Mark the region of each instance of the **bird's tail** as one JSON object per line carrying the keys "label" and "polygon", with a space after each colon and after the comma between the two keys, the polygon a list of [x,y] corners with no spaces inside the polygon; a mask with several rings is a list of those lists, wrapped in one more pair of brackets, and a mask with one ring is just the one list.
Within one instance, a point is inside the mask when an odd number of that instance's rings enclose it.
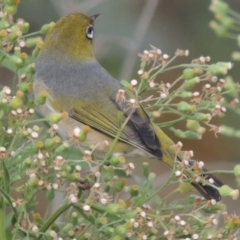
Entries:
{"label": "bird's tail", "polygon": [[[194,186],[203,197],[208,200],[213,199],[217,200],[215,201],[219,201],[221,200],[221,196],[218,190],[212,186],[206,184],[195,182],[191,182],[192,186]],[[203,168],[202,170],[202,174],[201,176],[207,181],[211,179],[212,184],[217,187],[220,187],[224,185],[218,178],[211,174],[207,173],[206,174],[203,172],[208,172],[207,169]]]}
{"label": "bird's tail", "polygon": [[[168,167],[173,168],[175,164],[178,160],[180,164],[184,158],[181,156],[183,156],[182,152],[179,152],[174,149],[174,145],[175,145],[171,139],[155,124],[153,122],[153,127],[157,137],[159,139],[161,152],[162,154],[161,161],[163,161]],[[220,187],[224,184],[218,179],[218,178],[213,175],[208,173],[207,169],[203,168],[202,167],[200,176],[205,180],[204,182],[192,181],[191,183],[194,188],[196,188],[201,195],[207,200],[214,199],[217,201],[221,201],[221,196],[218,190],[213,186]],[[190,167],[194,167],[194,165],[195,161],[189,161]]]}

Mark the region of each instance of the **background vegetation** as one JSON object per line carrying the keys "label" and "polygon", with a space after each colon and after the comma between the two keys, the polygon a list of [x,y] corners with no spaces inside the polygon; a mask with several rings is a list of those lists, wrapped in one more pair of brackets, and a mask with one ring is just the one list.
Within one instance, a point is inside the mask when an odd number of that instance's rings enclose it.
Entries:
{"label": "background vegetation", "polygon": [[[165,53],[173,57],[176,49],[189,49],[190,55],[186,61],[188,62],[202,55],[211,57],[211,62],[223,61],[230,62],[232,53],[238,49],[237,38],[239,24],[230,27],[231,31],[217,31],[218,35],[225,38],[219,38],[209,26],[210,21],[215,17],[208,9],[210,2],[196,1],[123,1],[67,1],[42,1],[24,0],[18,6],[18,10],[14,17],[14,22],[20,17],[30,24],[29,32],[37,31],[45,24],[51,22],[68,13],[75,11],[83,12],[89,14],[101,13],[102,17],[98,21],[96,27],[95,51],[98,59],[102,65],[118,79],[129,79],[136,78],[139,67],[138,53],[149,48],[149,44],[159,47]],[[191,197],[188,198],[189,210],[181,224],[176,216],[181,207],[172,200],[171,204],[163,209],[159,208],[162,214],[166,210],[167,225],[161,218],[157,217],[158,213],[150,211],[148,206],[143,207],[136,197],[134,202],[136,209],[129,211],[129,216],[124,215],[121,209],[126,207],[123,202],[109,204],[107,208],[92,205],[88,202],[83,201],[85,197],[81,196],[81,205],[72,211],[71,204],[75,202],[68,199],[57,213],[49,204],[54,197],[57,186],[43,187],[47,194],[47,198],[43,205],[43,195],[40,195],[40,205],[31,203],[38,191],[34,188],[37,183],[31,179],[31,172],[26,172],[26,183],[20,181],[11,177],[14,176],[14,163],[25,163],[17,171],[21,177],[32,163],[28,162],[27,153],[35,157],[41,146],[33,139],[32,144],[25,155],[15,159],[12,165],[5,165],[2,160],[2,185],[5,190],[13,189],[19,194],[2,197],[1,204],[6,207],[1,212],[1,221],[5,221],[10,230],[11,222],[17,227],[12,233],[15,239],[40,237],[43,232],[45,238],[51,239],[70,238],[84,239],[82,238],[95,239],[87,230],[94,226],[99,237],[110,236],[114,239],[123,239],[128,229],[132,228],[139,232],[135,239],[144,239],[144,235],[153,237],[161,232],[165,232],[163,239],[172,239],[173,233],[168,229],[173,230],[180,239],[187,223],[192,221],[190,234],[185,234],[185,238],[199,239],[195,234],[201,235],[203,239],[212,233],[202,231],[202,228],[215,226],[215,217],[210,214],[224,211],[221,204],[214,208],[203,202],[203,209],[207,215],[203,215],[198,209]],[[202,140],[181,140],[186,147],[193,150],[197,160],[203,160],[212,169],[232,169],[239,161],[238,138],[219,135],[217,139],[212,132],[203,135]],[[9,51],[9,57],[2,59],[1,77],[0,82],[2,86],[8,86],[13,90],[9,96],[14,95],[21,99],[21,93],[16,93],[16,84],[22,74],[26,74],[31,80],[34,72],[31,63],[37,54],[41,44],[33,46],[34,51],[32,57],[25,61],[24,55],[18,55],[17,51]],[[156,188],[164,183],[164,178],[168,178],[170,171],[155,160],[150,165],[150,169],[159,169],[155,177],[145,169],[146,178],[143,184],[150,193],[154,183]],[[236,112],[227,111],[224,118],[219,119],[214,124],[225,124],[234,128],[239,129],[239,119]],[[231,235],[231,229],[235,233],[239,223],[239,219],[233,215],[225,220],[225,233]],[[182,69],[158,76],[157,82],[165,81],[170,82],[182,73]],[[66,225],[61,234],[57,236],[61,229],[57,226],[51,225],[61,213],[70,225]],[[15,12],[15,7],[18,1],[2,1],[3,10],[10,14]],[[234,203],[230,199],[226,204],[229,215],[237,211],[240,202]],[[25,121],[31,121],[31,107],[35,107],[30,97],[20,104],[27,104],[28,114]],[[5,142],[6,136],[2,134],[2,142],[11,149],[15,145],[14,135],[10,132],[8,137],[9,145]],[[221,179],[235,188],[237,185],[232,175],[221,175]],[[229,73],[237,83],[238,82],[239,72],[238,62],[234,62],[234,69]],[[138,190],[131,184],[126,192],[133,197],[138,195]],[[12,100],[11,108],[3,111],[11,113],[12,108],[16,110],[19,103]],[[31,89],[23,83],[19,90],[28,94]],[[74,175],[78,169],[75,165],[70,164],[72,168],[65,170]],[[30,138],[35,138],[33,133],[40,131],[32,127],[31,134],[27,128],[26,137],[30,133]],[[121,192],[124,183],[120,181],[115,187],[116,192]],[[48,205],[51,209],[46,218],[40,217]],[[146,213],[154,219],[153,223],[143,220]],[[134,225],[140,218],[142,224],[140,232]],[[231,7],[236,10],[240,7],[238,3],[233,1]],[[55,136],[54,141],[54,152],[60,140]],[[180,139],[168,130],[169,134],[176,142]],[[200,215],[199,219],[195,219],[191,207]],[[18,42],[18,37],[12,36],[11,42]],[[135,219],[126,223],[122,222],[124,218]],[[107,184],[113,173],[109,173],[109,179],[103,179]],[[11,239],[11,235],[9,231],[4,237]],[[94,211],[89,213],[89,208],[84,206],[91,206]],[[30,56],[32,50],[24,49]],[[137,162],[138,167],[142,172],[142,165]],[[108,225],[99,232],[101,225]],[[3,46],[2,53],[6,52],[6,46]],[[166,121],[164,117],[159,119],[159,122]],[[183,63],[182,57],[176,63]],[[16,68],[20,68],[17,78]],[[6,87],[1,93],[6,95]],[[76,226],[81,226],[75,234]],[[17,58],[12,56],[20,57],[24,64]],[[4,213],[10,212],[4,219]],[[114,224],[118,226],[117,230],[113,228]],[[89,224],[85,227],[86,218]],[[11,151],[7,152],[11,159]],[[93,217],[97,219],[97,223],[93,221]],[[6,230],[2,228],[0,232],[2,233]],[[45,149],[47,144],[43,140]],[[53,169],[52,161],[49,165]],[[161,227],[155,229],[160,223]],[[155,202],[161,202],[158,198]],[[66,215],[67,209],[71,209]],[[142,197],[143,192],[138,196]],[[45,27],[41,33],[45,32]],[[70,191],[75,191],[74,187]],[[39,210],[41,215],[37,215]]]}

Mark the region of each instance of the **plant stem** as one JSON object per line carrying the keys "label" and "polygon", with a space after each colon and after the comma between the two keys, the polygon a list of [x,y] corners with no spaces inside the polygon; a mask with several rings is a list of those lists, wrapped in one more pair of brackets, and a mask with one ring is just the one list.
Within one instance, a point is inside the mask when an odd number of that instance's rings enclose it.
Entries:
{"label": "plant stem", "polygon": [[116,144],[121,135],[122,132],[124,128],[128,122],[131,116],[131,114],[129,114],[129,115],[121,126],[118,130],[118,131],[115,138],[114,139],[114,140],[111,145],[107,153],[106,152],[106,156],[103,162],[106,162],[111,155]]}
{"label": "plant stem", "polygon": [[0,238],[1,240],[5,240],[7,239],[6,236],[5,221],[5,210],[4,206],[3,199],[4,198],[0,197]]}
{"label": "plant stem", "polygon": [[[68,203],[66,204],[61,207],[47,220],[46,221],[39,231],[40,232],[44,233],[52,224],[59,216],[69,208],[73,205]],[[37,239],[41,239],[43,235],[42,235]]]}

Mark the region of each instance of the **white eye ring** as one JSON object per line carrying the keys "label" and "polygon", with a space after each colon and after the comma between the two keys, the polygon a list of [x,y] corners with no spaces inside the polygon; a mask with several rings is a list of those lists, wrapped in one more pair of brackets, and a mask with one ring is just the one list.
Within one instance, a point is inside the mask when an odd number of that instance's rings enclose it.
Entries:
{"label": "white eye ring", "polygon": [[90,25],[86,28],[86,37],[89,39],[93,39],[94,29],[93,31],[93,27],[94,26]]}

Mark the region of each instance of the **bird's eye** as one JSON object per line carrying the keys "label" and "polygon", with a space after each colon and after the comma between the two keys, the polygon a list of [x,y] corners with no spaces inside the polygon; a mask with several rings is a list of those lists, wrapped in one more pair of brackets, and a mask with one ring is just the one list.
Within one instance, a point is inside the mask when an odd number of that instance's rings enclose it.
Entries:
{"label": "bird's eye", "polygon": [[89,39],[93,39],[93,34],[94,32],[93,27],[94,26],[90,25],[86,28],[86,37]]}

